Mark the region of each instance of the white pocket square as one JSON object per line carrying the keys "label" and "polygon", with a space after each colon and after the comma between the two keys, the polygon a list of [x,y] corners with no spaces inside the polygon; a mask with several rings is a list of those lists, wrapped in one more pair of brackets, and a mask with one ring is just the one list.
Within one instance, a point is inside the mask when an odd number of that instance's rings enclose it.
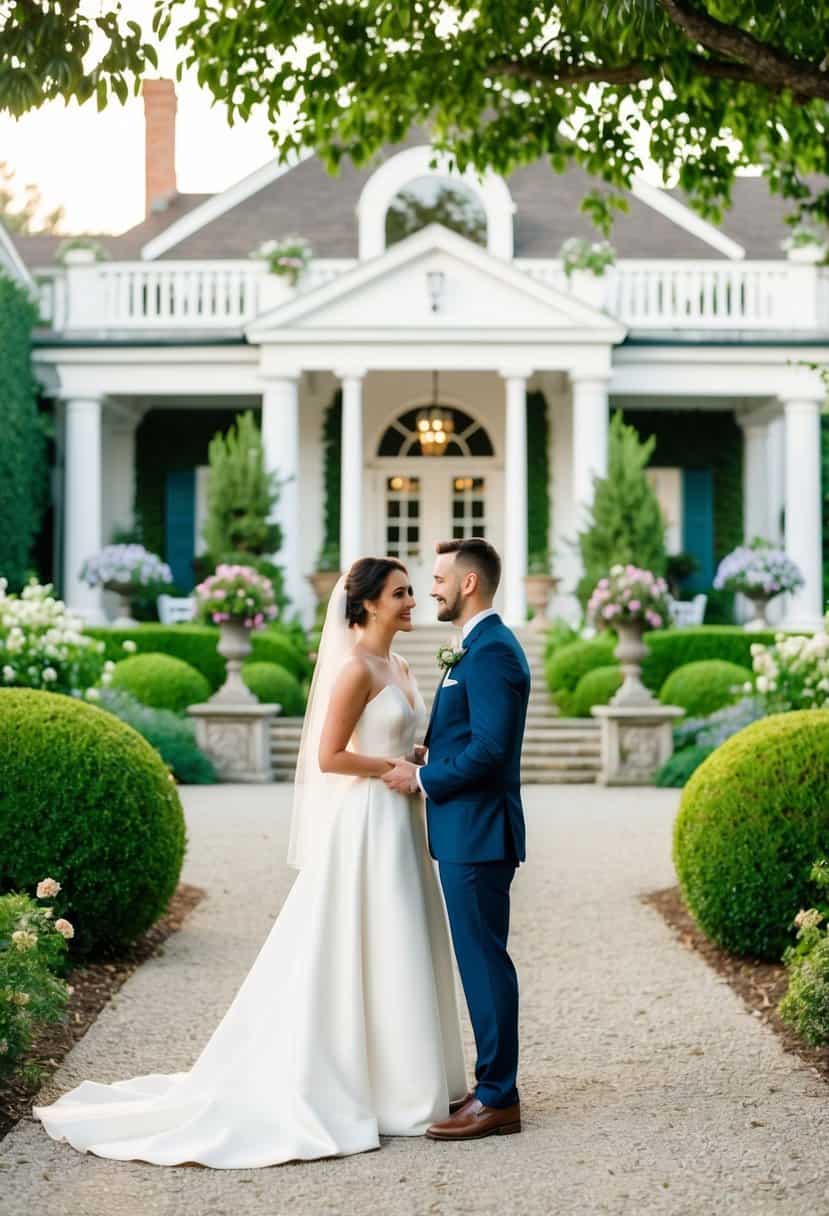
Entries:
{"label": "white pocket square", "polygon": [[458,681],[450,678],[448,675],[443,682],[444,687],[450,686],[454,686],[458,684]]}

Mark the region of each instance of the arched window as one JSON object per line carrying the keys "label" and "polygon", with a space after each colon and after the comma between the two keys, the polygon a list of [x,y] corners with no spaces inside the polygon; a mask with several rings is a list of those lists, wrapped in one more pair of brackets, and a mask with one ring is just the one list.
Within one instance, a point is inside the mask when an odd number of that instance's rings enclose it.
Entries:
{"label": "arched window", "polygon": [[386,247],[393,245],[432,223],[437,223],[484,247],[487,245],[487,213],[479,197],[465,182],[434,174],[418,176],[406,184],[393,198],[386,213],[385,224]]}
{"label": "arched window", "polygon": [[[441,414],[451,419],[451,435],[441,455],[449,457],[490,457],[494,455],[494,449],[488,433],[482,425],[463,411],[454,407],[438,405]],[[420,431],[418,427],[418,415],[423,412],[424,407],[415,407],[401,414],[384,432],[377,449],[377,457],[420,457],[424,455],[421,445]]]}

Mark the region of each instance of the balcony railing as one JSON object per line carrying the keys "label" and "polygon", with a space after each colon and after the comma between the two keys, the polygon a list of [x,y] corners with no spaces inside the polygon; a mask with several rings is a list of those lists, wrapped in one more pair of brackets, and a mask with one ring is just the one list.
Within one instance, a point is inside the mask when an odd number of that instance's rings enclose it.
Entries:
{"label": "balcony railing", "polygon": [[[811,265],[780,261],[714,262],[628,260],[617,263],[600,280],[589,274],[567,279],[559,260],[515,259],[513,267],[557,291],[565,292],[607,312],[634,331],[781,331],[822,332],[829,329],[829,273]],[[74,265],[40,284],[42,318],[53,330],[76,332],[240,331],[244,325],[295,294],[285,279],[267,273],[260,262],[244,261],[120,262]],[[354,259],[314,259],[297,291],[313,290],[354,268]]]}

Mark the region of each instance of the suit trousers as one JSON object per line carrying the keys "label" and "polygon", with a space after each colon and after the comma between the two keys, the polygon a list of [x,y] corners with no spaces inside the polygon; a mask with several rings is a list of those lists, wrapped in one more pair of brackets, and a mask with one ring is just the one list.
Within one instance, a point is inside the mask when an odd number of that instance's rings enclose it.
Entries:
{"label": "suit trousers", "polygon": [[445,899],[455,953],[473,1028],[477,1052],[476,1077],[476,1096],[484,1105],[497,1108],[510,1106],[518,1101],[516,1082],[518,1062],[518,984],[516,970],[507,951],[510,905],[508,892],[518,864],[513,861],[458,863],[439,861],[439,873]]}

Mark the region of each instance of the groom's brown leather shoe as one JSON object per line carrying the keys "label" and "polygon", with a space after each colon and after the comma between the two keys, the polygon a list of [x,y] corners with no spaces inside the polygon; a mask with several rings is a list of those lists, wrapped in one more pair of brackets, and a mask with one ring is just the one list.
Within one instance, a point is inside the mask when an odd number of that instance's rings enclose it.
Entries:
{"label": "groom's brown leather shoe", "polygon": [[449,1102],[449,1114],[452,1116],[464,1107],[467,1103],[471,1101],[475,1096],[473,1091],[468,1091],[464,1097]]}
{"label": "groom's brown leather shoe", "polygon": [[437,1140],[470,1140],[496,1134],[505,1135],[521,1132],[520,1102],[502,1109],[484,1106],[477,1098],[473,1099],[447,1120],[430,1126],[425,1133],[427,1137]]}

